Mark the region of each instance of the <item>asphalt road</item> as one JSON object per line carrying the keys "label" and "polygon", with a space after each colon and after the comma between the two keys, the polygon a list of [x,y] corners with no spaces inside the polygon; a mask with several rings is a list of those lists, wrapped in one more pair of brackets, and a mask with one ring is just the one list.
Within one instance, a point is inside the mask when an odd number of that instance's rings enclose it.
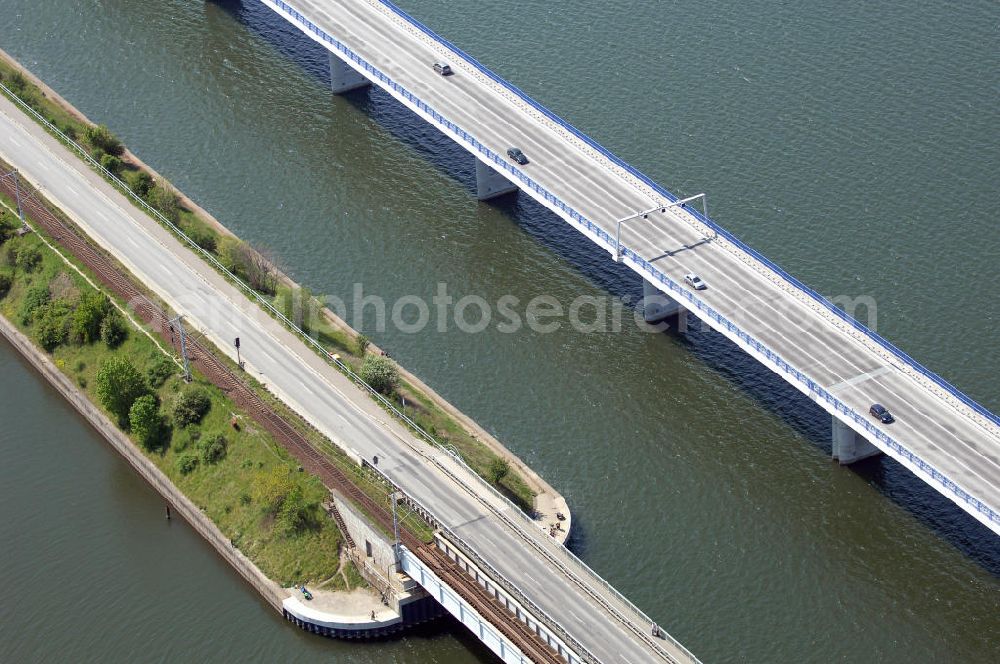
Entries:
{"label": "asphalt road", "polygon": [[[691,214],[674,208],[623,224],[621,242],[680,284],[687,273],[697,273],[709,287],[694,294],[859,413],[866,413],[873,402],[885,404],[897,418],[895,424],[881,426],[885,433],[929,463],[950,480],[1000,514],[1000,429],[904,366],[902,362],[849,329],[847,325],[737,247],[716,237]],[[517,169],[614,237],[619,219],[670,201],[483,74],[457,54],[434,41],[374,0],[285,0],[302,14],[497,154],[505,154],[509,146],[521,147],[531,162]],[[1000,522],[992,522],[955,496],[943,483],[915,470],[920,477],[1000,535]],[[439,76],[430,66],[436,61],[449,62],[455,75]]]}
{"label": "asphalt road", "polygon": [[[405,491],[434,512],[437,518],[465,539],[484,558],[603,662],[655,660],[651,647],[634,632],[623,628],[602,606],[527,542],[532,542],[557,560],[570,561],[567,552],[539,529],[509,514],[510,508],[477,485],[477,480],[444,454],[419,441],[382,411],[365,393],[308,349],[303,341],[261,311],[203,261],[88,168],[80,159],[25,117],[11,102],[0,96],[0,157],[17,167],[26,178],[185,319],[189,334],[203,334],[235,360],[234,338],[239,336],[246,369],[341,447],[369,459],[378,454],[379,468]],[[627,615],[628,609],[597,583],[587,581],[593,592]],[[689,661],[684,653],[663,641],[678,662]],[[635,628],[645,634],[650,625],[638,623]],[[669,617],[661,616],[661,624],[669,628]]]}

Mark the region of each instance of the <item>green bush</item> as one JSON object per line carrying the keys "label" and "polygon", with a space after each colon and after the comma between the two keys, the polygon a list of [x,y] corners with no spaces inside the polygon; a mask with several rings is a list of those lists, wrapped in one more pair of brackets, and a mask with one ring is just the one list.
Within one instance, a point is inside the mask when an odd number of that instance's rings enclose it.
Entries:
{"label": "green bush", "polygon": [[49,302],[50,298],[50,293],[47,285],[38,285],[30,288],[23,299],[19,315],[22,324],[27,325],[32,323],[38,310]]}
{"label": "green bush", "polygon": [[16,71],[11,75],[7,84],[9,88],[19,96],[21,96],[28,87],[28,82],[25,76],[20,71]]}
{"label": "green bush", "polygon": [[495,457],[489,465],[487,474],[489,481],[495,485],[499,485],[502,480],[509,474],[510,470],[509,462],[501,457]]}
{"label": "green bush", "polygon": [[81,343],[91,343],[100,338],[102,323],[112,307],[109,299],[102,293],[92,290],[88,290],[83,293],[77,306],[72,315],[70,329],[73,339]]}
{"label": "green bush", "polygon": [[361,334],[356,338],[355,344],[357,353],[359,357],[364,357],[370,344],[370,340],[365,335]]}
{"label": "green bush", "polygon": [[123,163],[121,159],[113,154],[108,154],[106,153],[100,157],[99,161],[101,166],[113,174],[119,175],[123,167]]}
{"label": "green bush", "polygon": [[220,263],[229,271],[239,276],[240,264],[240,242],[235,238],[227,235],[222,237],[218,242],[217,249],[217,253]]}
{"label": "green bush", "polygon": [[120,426],[127,427],[129,423],[129,411],[136,400],[150,391],[147,384],[138,370],[127,358],[115,356],[109,359],[103,363],[97,374],[97,396],[106,409],[116,417]]}
{"label": "green bush", "polygon": [[69,304],[63,300],[56,300],[48,303],[36,310],[33,316],[37,323],[36,337],[41,346],[47,351],[52,352],[56,347],[65,342],[68,336],[71,311]]}
{"label": "green bush", "polygon": [[36,247],[27,244],[23,244],[15,248],[15,267],[26,272],[32,272],[36,266],[40,263],[42,257],[40,252]]}
{"label": "green bush", "polygon": [[120,140],[113,134],[107,126],[102,125],[86,127],[84,137],[86,141],[95,151],[99,150],[105,153],[116,156],[121,156],[124,151],[124,147]]}
{"label": "green bush", "polygon": [[173,407],[173,421],[176,426],[183,427],[200,422],[210,409],[211,401],[208,395],[203,389],[195,387],[187,390],[178,396]]}
{"label": "green bush", "polygon": [[148,394],[136,398],[129,410],[129,420],[131,431],[142,446],[148,449],[154,449],[159,445],[162,438],[163,428],[162,418],[159,411],[159,406],[155,396]]}
{"label": "green bush", "polygon": [[[244,281],[253,289],[261,293],[272,295],[277,294],[278,280],[278,274],[270,253],[265,250],[259,251],[247,244],[231,236],[223,236],[219,241],[217,251],[220,263],[228,270]],[[292,302],[305,302],[309,307],[311,296],[303,296],[303,299]]]}
{"label": "green bush", "polygon": [[0,274],[0,299],[3,299],[8,293],[12,285],[12,280],[10,276],[6,274]]}
{"label": "green bush", "polygon": [[144,171],[138,170],[125,171],[124,180],[127,186],[138,196],[142,198],[146,197],[154,184],[153,179],[149,174]]}
{"label": "green bush", "polygon": [[170,358],[164,355],[157,353],[147,370],[147,381],[151,388],[155,390],[162,386],[167,380],[172,375],[176,372],[177,366],[175,362]]}
{"label": "green bush", "polygon": [[380,393],[388,395],[394,392],[398,384],[398,369],[393,361],[387,357],[379,355],[366,355],[360,370],[360,376],[364,382]]}
{"label": "green bush", "polygon": [[315,512],[316,504],[305,499],[303,491],[299,484],[295,484],[285,497],[278,511],[275,522],[279,529],[286,534],[293,534],[299,532],[311,523]]}
{"label": "green bush", "polygon": [[4,210],[0,209],[0,245],[2,245],[8,240],[15,235],[15,227],[6,219]]}
{"label": "green bush", "polygon": [[204,226],[197,224],[190,224],[184,231],[187,236],[200,247],[210,252],[216,252],[218,245],[217,235],[210,229]]}
{"label": "green bush", "polygon": [[291,490],[294,484],[288,470],[280,465],[265,473],[260,473],[255,479],[253,486],[253,499],[256,504],[260,505],[266,515],[275,515],[281,507],[286,497]]}
{"label": "green bush", "polygon": [[222,434],[218,434],[202,440],[198,445],[202,461],[209,464],[214,464],[222,460],[226,455],[228,447],[228,441]]}
{"label": "green bush", "polygon": [[124,319],[117,309],[112,307],[101,323],[100,334],[101,340],[111,349],[117,348],[127,338],[128,330]]}
{"label": "green bush", "polygon": [[177,195],[163,183],[156,182],[149,191],[146,197],[149,204],[160,212],[165,217],[172,222],[177,223],[180,216],[180,201]]}
{"label": "green bush", "polygon": [[176,466],[179,472],[183,475],[187,475],[196,469],[199,463],[199,456],[189,451],[178,456],[176,462]]}

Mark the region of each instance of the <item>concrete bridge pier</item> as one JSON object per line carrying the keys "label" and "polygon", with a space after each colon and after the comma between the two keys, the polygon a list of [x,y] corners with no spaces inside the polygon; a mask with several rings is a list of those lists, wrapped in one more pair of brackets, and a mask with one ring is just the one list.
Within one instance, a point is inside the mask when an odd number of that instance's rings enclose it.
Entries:
{"label": "concrete bridge pier", "polygon": [[499,172],[489,166],[475,157],[476,169],[477,196],[480,201],[488,200],[509,193],[518,191],[518,187]]}
{"label": "concrete bridge pier", "polygon": [[882,451],[848,425],[844,423],[837,417],[832,416],[832,457],[842,465],[847,465],[863,459],[871,457],[881,453]]}
{"label": "concrete bridge pier", "polygon": [[679,303],[666,295],[648,280],[643,279],[643,300],[642,304],[644,320],[649,324],[655,324],[665,321],[679,333],[686,333],[688,329],[688,310]]}
{"label": "concrete bridge pier", "polygon": [[331,77],[331,85],[332,91],[336,94],[342,94],[348,91],[371,85],[371,81],[362,75],[337,56],[331,52],[329,55],[329,62]]}

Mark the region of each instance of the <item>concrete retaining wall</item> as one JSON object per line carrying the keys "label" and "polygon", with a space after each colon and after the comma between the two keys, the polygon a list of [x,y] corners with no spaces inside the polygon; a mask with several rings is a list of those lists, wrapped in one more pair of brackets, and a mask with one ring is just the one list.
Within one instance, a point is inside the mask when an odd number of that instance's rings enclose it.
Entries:
{"label": "concrete retaining wall", "polygon": [[33,342],[18,330],[5,317],[0,316],[0,332],[38,371],[110,444],[167,502],[173,511],[185,519],[216,551],[228,563],[278,612],[282,612],[282,600],[288,595],[277,584],[266,577],[246,556],[241,553],[207,516],[178,489],[138,448],[130,439],[126,436],[55,366],[47,355],[34,346]]}

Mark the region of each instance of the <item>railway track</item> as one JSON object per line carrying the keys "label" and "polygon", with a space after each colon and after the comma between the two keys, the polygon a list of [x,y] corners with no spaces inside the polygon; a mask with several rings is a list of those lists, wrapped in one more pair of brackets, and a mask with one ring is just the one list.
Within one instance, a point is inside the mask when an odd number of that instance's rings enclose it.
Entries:
{"label": "railway track", "polygon": [[[305,469],[319,477],[328,488],[339,493],[359,506],[388,532],[393,530],[392,514],[388,506],[381,504],[360,488],[348,475],[317,449],[289,422],[275,411],[200,340],[191,334],[187,339],[188,357],[192,366],[223,391],[256,422],[270,433]],[[51,211],[38,195],[22,182],[20,194],[24,212],[64,249],[89,268],[105,286],[125,302],[132,313],[178,352],[180,339],[171,326],[168,315],[154,302],[111,260]],[[517,619],[488,591],[437,547],[424,542],[403,528],[399,533],[403,544],[528,657],[536,663],[562,664],[564,660],[526,624]],[[0,179],[0,191],[13,198],[15,193],[11,178]]]}

